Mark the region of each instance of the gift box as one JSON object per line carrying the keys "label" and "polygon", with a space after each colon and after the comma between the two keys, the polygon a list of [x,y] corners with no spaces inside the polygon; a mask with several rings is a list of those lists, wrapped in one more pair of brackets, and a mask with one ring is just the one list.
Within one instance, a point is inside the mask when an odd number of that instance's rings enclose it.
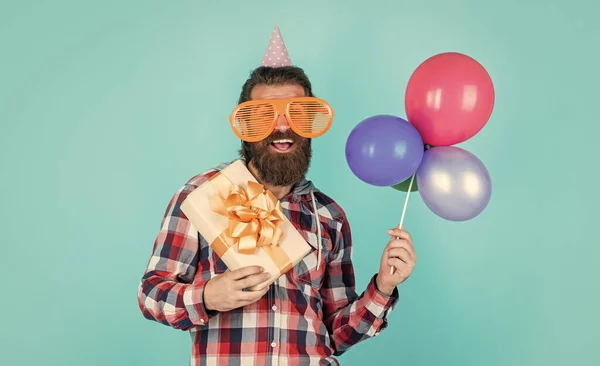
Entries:
{"label": "gift box", "polygon": [[301,261],[312,249],[282,212],[279,200],[253,177],[243,161],[236,160],[191,192],[181,205],[181,210],[200,234],[207,240],[211,247],[231,271],[248,266],[262,266],[270,275],[268,280],[248,290],[259,290],[269,285]]}

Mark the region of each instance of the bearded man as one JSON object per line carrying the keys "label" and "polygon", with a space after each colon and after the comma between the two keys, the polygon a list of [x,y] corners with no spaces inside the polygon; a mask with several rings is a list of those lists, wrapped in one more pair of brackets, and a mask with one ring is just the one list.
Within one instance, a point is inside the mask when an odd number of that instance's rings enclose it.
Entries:
{"label": "bearded man", "polygon": [[[327,115],[330,108],[327,103],[313,95],[311,83],[302,69],[291,65],[277,27],[262,65],[253,71],[243,86],[238,105],[232,114],[234,132],[242,137],[241,158],[255,178],[279,200],[284,214],[311,246],[312,251],[295,266],[270,285],[259,291],[245,290],[266,281],[270,275],[258,267],[246,267],[230,271],[180,209],[180,205],[193,190],[229,164],[225,163],[191,178],[172,198],[166,210],[149,263],[139,286],[138,302],[144,316],[149,319],[190,333],[192,341],[191,365],[339,365],[336,358],[358,343],[373,337],[387,327],[387,317],[398,301],[398,286],[410,275],[417,260],[410,234],[397,227],[386,232],[392,237],[383,250],[379,267],[362,293],[356,293],[350,227],[344,211],[331,197],[320,191],[306,177],[312,157],[311,139],[325,133],[331,120],[315,118],[318,113]],[[308,105],[319,105],[309,113],[305,111]]]}

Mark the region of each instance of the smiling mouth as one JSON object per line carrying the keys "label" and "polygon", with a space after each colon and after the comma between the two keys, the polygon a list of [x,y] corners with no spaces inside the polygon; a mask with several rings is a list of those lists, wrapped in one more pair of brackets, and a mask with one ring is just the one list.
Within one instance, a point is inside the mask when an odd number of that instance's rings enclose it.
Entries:
{"label": "smiling mouth", "polygon": [[294,144],[294,142],[290,139],[278,139],[280,140],[275,140],[270,143],[271,147],[276,151],[281,152],[287,152],[291,151]]}

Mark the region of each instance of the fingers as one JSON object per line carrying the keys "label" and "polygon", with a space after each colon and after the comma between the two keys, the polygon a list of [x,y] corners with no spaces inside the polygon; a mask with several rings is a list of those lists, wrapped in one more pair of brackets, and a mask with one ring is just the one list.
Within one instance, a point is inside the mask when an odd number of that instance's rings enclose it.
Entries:
{"label": "fingers", "polygon": [[393,229],[388,230],[388,234],[392,236],[393,237],[406,240],[412,243],[412,235],[403,229],[397,228],[395,228]]}
{"label": "fingers", "polygon": [[[391,240],[386,248],[388,252],[392,250],[399,249],[401,249],[408,253],[413,261],[416,261],[417,258],[414,247],[411,243],[406,240],[402,239],[397,239],[395,240]],[[394,255],[389,254],[390,257],[393,257]]]}
{"label": "fingers", "polygon": [[257,291],[246,291],[240,292],[239,297],[240,302],[243,303],[240,305],[244,306],[248,304],[253,303],[257,301],[261,298],[268,292],[269,288],[269,286],[264,286],[266,287],[262,289]]}
{"label": "fingers", "polygon": [[410,249],[410,251],[414,251],[414,247],[412,243],[410,241],[403,239],[392,239],[388,244],[387,248],[389,249],[394,248],[398,248],[403,247],[407,249]]}
{"label": "fingers", "polygon": [[238,280],[251,275],[258,274],[264,272],[263,268],[259,266],[246,266],[248,267],[243,267],[236,270],[230,272],[230,277],[234,280]]}
{"label": "fingers", "polygon": [[409,264],[414,261],[414,260],[411,254],[404,248],[393,248],[388,251],[388,258],[398,258],[404,262],[408,264]]}
{"label": "fingers", "polygon": [[387,264],[392,267],[394,267],[397,271],[401,273],[401,274],[406,272],[407,271],[411,271],[414,266],[414,263],[408,263],[408,264],[398,258],[388,258]]}
{"label": "fingers", "polygon": [[259,284],[266,281],[270,278],[270,273],[266,272],[262,272],[264,273],[253,274],[246,277],[240,279],[235,282],[234,287],[237,290],[245,289]]}

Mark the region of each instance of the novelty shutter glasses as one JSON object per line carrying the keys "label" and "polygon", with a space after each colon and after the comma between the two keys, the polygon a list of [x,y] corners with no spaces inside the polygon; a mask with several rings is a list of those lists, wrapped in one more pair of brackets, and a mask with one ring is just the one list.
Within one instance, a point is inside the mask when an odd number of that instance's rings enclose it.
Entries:
{"label": "novelty shutter glasses", "polygon": [[333,110],[327,102],[321,99],[313,97],[298,97],[294,98],[267,100],[258,100],[245,102],[237,106],[230,115],[229,120],[234,133],[241,139],[248,142],[255,142],[263,140],[273,132],[277,124],[280,115],[284,115],[292,130],[300,136],[307,138],[315,138],[321,136],[330,128],[334,114]]}

